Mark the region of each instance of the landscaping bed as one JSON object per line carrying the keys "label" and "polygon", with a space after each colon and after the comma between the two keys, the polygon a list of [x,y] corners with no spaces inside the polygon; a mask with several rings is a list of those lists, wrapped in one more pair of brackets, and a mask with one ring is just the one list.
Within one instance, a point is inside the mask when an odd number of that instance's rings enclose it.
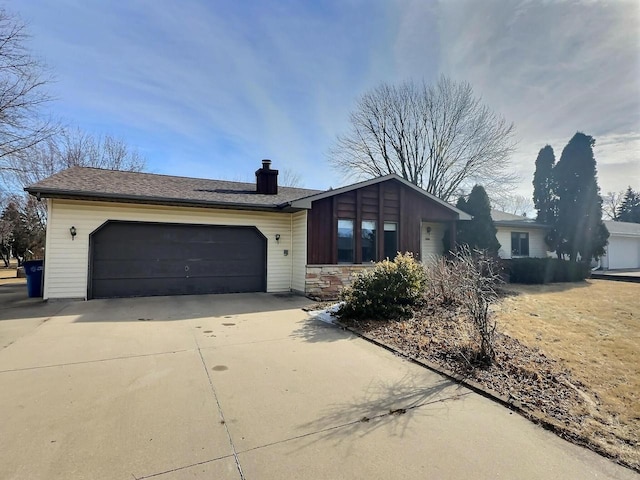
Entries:
{"label": "landscaping bed", "polygon": [[509,291],[492,308],[497,324],[494,347],[495,357],[491,365],[478,366],[467,352],[472,335],[463,311],[459,307],[429,304],[420,308],[411,319],[382,321],[341,319],[341,323],[351,327],[414,358],[436,364],[465,377],[511,400],[520,407],[523,413],[568,439],[587,446],[640,472],[640,402],[637,395],[640,390],[640,319],[632,315],[640,310],[638,285],[613,283],[611,288],[605,281],[589,281],[575,284],[532,286],[508,286]]}

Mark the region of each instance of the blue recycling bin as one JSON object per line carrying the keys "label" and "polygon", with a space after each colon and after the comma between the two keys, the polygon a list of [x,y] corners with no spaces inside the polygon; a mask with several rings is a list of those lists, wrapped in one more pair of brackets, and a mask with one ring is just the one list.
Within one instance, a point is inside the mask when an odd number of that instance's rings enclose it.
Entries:
{"label": "blue recycling bin", "polygon": [[23,264],[27,280],[27,285],[28,297],[33,298],[38,297],[42,297],[42,278],[44,266],[43,265],[43,260],[33,260],[31,261],[25,261]]}

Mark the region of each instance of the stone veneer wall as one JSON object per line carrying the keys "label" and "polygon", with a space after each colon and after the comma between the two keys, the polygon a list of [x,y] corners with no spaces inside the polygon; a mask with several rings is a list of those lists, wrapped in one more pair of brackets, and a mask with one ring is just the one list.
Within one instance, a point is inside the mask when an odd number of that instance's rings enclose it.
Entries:
{"label": "stone veneer wall", "polygon": [[367,269],[373,268],[375,264],[353,265],[342,265],[309,265],[306,267],[305,290],[306,295],[313,299],[326,300],[333,300],[338,298],[339,293],[343,287],[350,285],[355,275],[360,272]]}

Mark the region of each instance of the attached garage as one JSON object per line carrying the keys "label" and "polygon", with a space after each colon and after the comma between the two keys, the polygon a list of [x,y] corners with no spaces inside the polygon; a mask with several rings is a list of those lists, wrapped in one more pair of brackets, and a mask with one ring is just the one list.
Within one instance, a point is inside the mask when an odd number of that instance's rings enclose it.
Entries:
{"label": "attached garage", "polygon": [[89,242],[90,258],[88,298],[95,298],[249,292],[266,292],[267,264],[267,239],[254,227],[108,221],[91,234]]}

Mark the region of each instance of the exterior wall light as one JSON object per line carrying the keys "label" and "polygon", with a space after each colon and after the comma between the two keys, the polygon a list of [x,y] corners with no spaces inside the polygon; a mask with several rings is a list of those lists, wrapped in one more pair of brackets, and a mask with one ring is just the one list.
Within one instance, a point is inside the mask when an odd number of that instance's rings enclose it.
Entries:
{"label": "exterior wall light", "polygon": [[430,236],[432,228],[430,227],[432,226],[427,226],[426,233],[427,231],[427,235],[426,239],[429,240],[430,240]]}
{"label": "exterior wall light", "polygon": [[72,238],[72,240],[74,240],[76,235],[77,235],[77,231],[75,226],[71,226],[69,230]]}
{"label": "exterior wall light", "polygon": [[280,234],[276,234],[275,237],[277,243],[279,243],[279,241],[281,237],[281,235]]}

